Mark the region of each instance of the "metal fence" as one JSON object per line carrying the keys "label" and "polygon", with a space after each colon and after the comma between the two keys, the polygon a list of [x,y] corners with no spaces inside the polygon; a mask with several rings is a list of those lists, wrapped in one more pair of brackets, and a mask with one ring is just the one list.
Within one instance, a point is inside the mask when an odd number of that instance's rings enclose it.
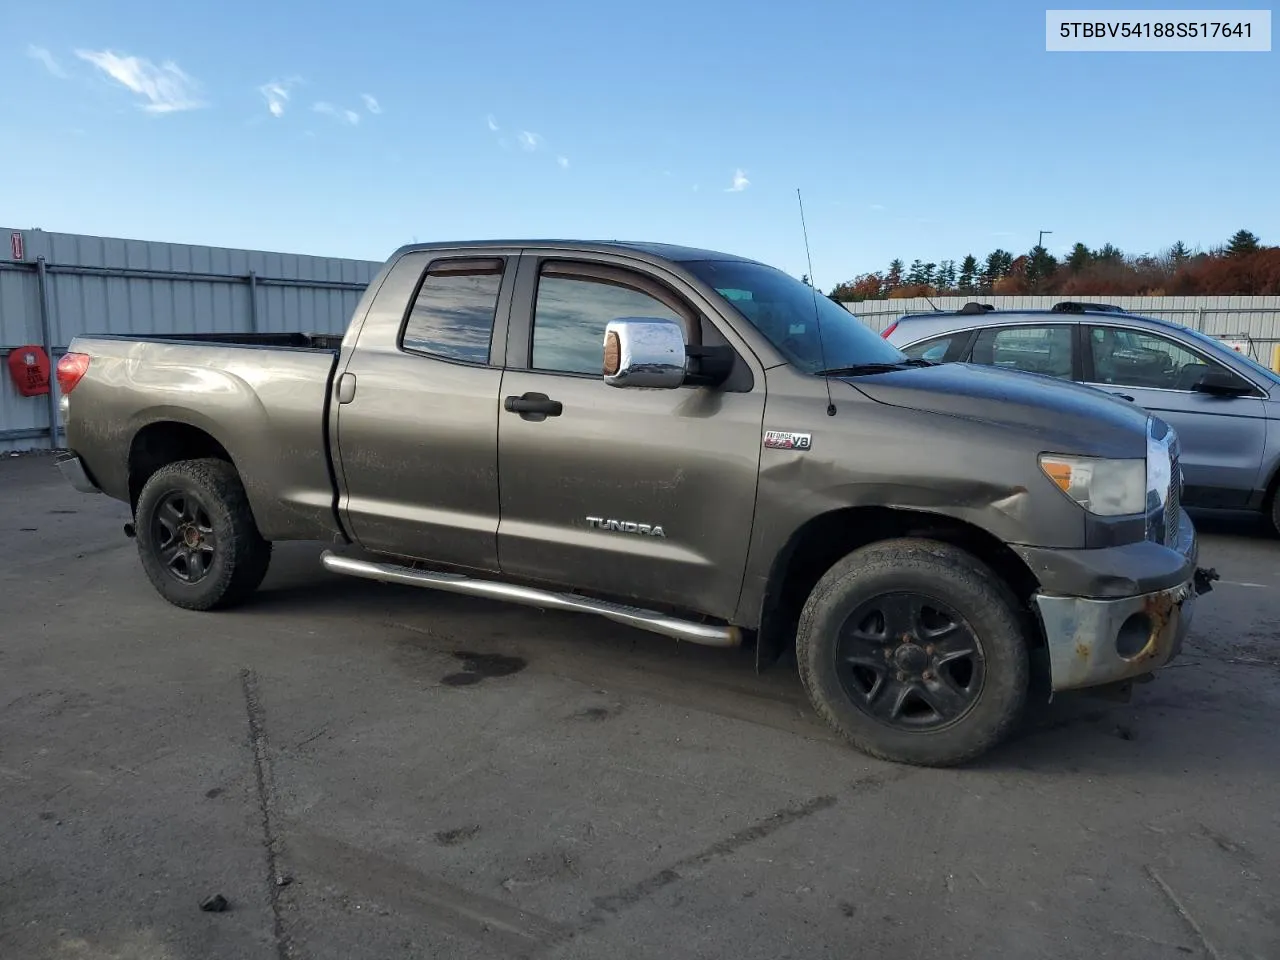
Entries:
{"label": "metal fence", "polygon": [[1276,347],[1280,345],[1280,296],[1097,297],[1027,296],[985,296],[974,294],[966,296],[914,298],[859,301],[843,305],[874,331],[880,332],[905,313],[927,313],[934,309],[953,310],[973,301],[989,304],[1000,310],[1032,309],[1045,310],[1066,298],[1111,304],[1133,313],[1168,320],[1226,340],[1265,365],[1273,365]]}
{"label": "metal fence", "polygon": [[[39,344],[55,364],[76,334],[144,334],[270,332],[342,333],[361,294],[382,264],[375,262],[32,231],[3,230],[9,256],[0,260],[0,365],[16,346]],[[47,396],[21,397],[4,368],[0,366],[0,452],[59,445],[56,382]]]}

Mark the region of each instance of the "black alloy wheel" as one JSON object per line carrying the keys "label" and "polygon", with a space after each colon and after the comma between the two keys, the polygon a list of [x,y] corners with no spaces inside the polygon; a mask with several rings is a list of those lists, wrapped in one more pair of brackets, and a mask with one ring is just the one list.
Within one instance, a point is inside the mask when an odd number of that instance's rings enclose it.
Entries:
{"label": "black alloy wheel", "polygon": [[896,729],[919,731],[939,729],[960,719],[972,708],[982,690],[987,668],[981,642],[965,619],[946,602],[915,592],[886,593],[861,604],[846,620],[834,649],[839,683],[852,702],[871,717]]}

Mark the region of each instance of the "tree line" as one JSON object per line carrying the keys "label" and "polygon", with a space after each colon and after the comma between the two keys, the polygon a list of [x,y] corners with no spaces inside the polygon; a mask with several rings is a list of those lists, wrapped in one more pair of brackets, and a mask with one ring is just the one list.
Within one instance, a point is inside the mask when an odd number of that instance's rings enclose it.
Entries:
{"label": "tree line", "polygon": [[1020,256],[998,248],[980,260],[971,253],[959,261],[924,262],[917,258],[908,266],[895,258],[884,272],[865,273],[837,285],[826,295],[837,302],[949,295],[982,294],[1006,295],[1039,294],[1070,296],[1259,295],[1280,294],[1280,247],[1264,246],[1253,232],[1241,229],[1228,242],[1205,251],[1190,249],[1180,240],[1158,254],[1129,255],[1109,242],[1095,249],[1078,242],[1061,261],[1040,244]]}

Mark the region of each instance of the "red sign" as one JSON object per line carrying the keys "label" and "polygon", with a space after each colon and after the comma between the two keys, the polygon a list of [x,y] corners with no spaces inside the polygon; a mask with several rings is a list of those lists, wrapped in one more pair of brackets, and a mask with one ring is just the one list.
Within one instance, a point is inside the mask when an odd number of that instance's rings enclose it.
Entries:
{"label": "red sign", "polygon": [[16,231],[11,234],[11,247],[12,259],[17,260],[25,260],[24,238],[22,233]]}
{"label": "red sign", "polygon": [[19,394],[25,397],[48,395],[50,389],[49,379],[50,369],[50,360],[41,346],[29,344],[12,348],[8,358],[8,366],[11,377]]}

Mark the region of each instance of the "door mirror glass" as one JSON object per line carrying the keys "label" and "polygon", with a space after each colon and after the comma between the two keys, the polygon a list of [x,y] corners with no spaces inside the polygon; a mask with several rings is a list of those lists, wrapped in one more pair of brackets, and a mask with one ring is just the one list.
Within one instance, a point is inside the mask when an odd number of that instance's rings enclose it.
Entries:
{"label": "door mirror glass", "polygon": [[1210,367],[1198,379],[1192,388],[1199,392],[1225,396],[1240,396],[1252,392],[1251,387],[1244,381],[1228,370],[1216,367]]}
{"label": "door mirror glass", "polygon": [[607,385],[620,387],[675,388],[685,383],[688,361],[683,328],[677,321],[659,318],[630,317],[614,319],[607,324],[604,341],[603,376]]}

